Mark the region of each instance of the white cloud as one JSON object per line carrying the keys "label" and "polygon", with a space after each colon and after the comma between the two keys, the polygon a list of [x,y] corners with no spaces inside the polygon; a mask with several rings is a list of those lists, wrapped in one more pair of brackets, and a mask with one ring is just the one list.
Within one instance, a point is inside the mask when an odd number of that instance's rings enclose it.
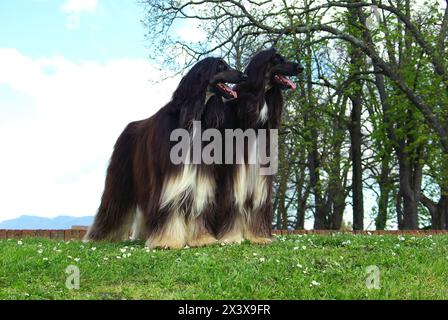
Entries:
{"label": "white cloud", "polygon": [[67,12],[65,13],[85,12],[89,12],[91,13],[95,11],[98,5],[97,0],[67,0],[67,1],[63,3],[61,7],[62,11]]}
{"label": "white cloud", "polygon": [[62,4],[61,8],[62,12],[67,13],[66,23],[66,27],[71,30],[79,29],[80,27],[81,13],[88,13],[93,14],[96,10],[98,6],[97,0],[68,0]]}
{"label": "white cloud", "polygon": [[[0,221],[23,214],[36,214],[46,216],[54,216],[62,214],[79,215],[94,214],[100,200],[107,163],[116,139],[127,123],[150,116],[168,101],[179,80],[171,79],[153,84],[149,80],[159,80],[164,77],[163,73],[145,60],[127,59],[110,60],[104,63],[90,62],[74,63],[62,57],[33,59],[13,49],[0,49],[0,85],[29,98],[20,100],[22,104],[27,103],[32,105],[23,106],[25,110],[31,110],[26,115],[18,114],[7,122],[0,118],[0,199]],[[17,112],[0,99],[0,114]]]}
{"label": "white cloud", "polygon": [[189,42],[195,43],[196,42],[200,42],[206,40],[206,33],[202,30],[200,28],[200,21],[195,19],[190,19],[183,21],[183,22],[182,26],[178,27],[176,30],[177,35],[183,40]]}

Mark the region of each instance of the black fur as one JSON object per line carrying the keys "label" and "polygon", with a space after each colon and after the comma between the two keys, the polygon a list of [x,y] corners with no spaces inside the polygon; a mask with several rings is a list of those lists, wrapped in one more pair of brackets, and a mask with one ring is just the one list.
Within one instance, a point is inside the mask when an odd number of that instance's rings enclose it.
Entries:
{"label": "black fur", "polygon": [[[235,86],[235,90],[238,94],[238,98],[226,104],[226,126],[235,129],[275,129],[279,128],[283,105],[282,90],[288,89],[288,85],[279,82],[277,76],[294,76],[299,74],[303,69],[300,64],[286,61],[274,48],[260,52],[253,56],[245,70],[249,78],[244,82]],[[244,166],[246,172],[259,164],[247,164],[247,147],[246,145],[245,164],[227,165],[221,167],[221,178],[224,191],[220,198],[218,216],[219,224],[216,225],[216,233],[220,239],[231,242],[238,241],[244,238],[256,243],[268,243],[271,237],[272,209],[271,201],[273,176],[264,176],[253,181],[247,178],[246,185],[248,192],[244,194],[243,204],[236,202],[237,196],[242,196],[236,192],[238,175]],[[257,195],[256,188],[261,188],[265,196],[260,204],[255,202]],[[260,118],[260,114],[265,103],[267,107],[267,118],[264,122]]]}
{"label": "black fur", "polygon": [[[224,97],[229,99],[228,94],[217,85],[226,82],[236,83],[244,79],[244,74],[231,68],[220,58],[207,58],[197,63],[183,78],[173,95],[171,101],[150,118],[130,123],[117,140],[108,169],[103,196],[93,224],[87,233],[86,240],[120,240],[127,237],[132,223],[136,217],[137,207],[142,213],[143,224],[135,232],[135,238],[148,240],[147,244],[152,247],[181,247],[188,243],[192,245],[199,243],[196,239],[206,235],[213,239],[211,227],[214,220],[214,201],[210,201],[200,214],[193,227],[190,223],[187,228],[195,228],[189,239],[174,235],[171,240],[168,231],[172,227],[170,219],[176,214],[180,214],[187,224],[193,203],[194,192],[184,192],[178,196],[177,201],[161,207],[161,201],[167,182],[181,175],[184,165],[174,165],[170,159],[170,149],[176,142],[170,142],[170,135],[173,130],[180,128],[191,129],[191,125],[194,120],[202,120],[202,129],[219,126],[224,121]],[[198,165],[196,174],[202,174],[215,180],[215,170],[208,166]],[[187,229],[185,235],[189,234]]]}

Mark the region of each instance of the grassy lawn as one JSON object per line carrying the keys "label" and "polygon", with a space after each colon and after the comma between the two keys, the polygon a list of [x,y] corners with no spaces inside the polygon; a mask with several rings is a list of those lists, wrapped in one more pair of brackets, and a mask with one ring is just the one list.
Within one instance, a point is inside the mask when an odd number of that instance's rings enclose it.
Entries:
{"label": "grassy lawn", "polygon": [[[238,245],[218,245],[206,248],[175,250],[147,250],[142,243],[128,242],[111,244],[107,243],[94,243],[84,244],[78,241],[65,242],[41,239],[0,240],[0,299],[448,299],[448,235],[414,237],[410,236],[337,234],[329,235],[277,236],[271,246],[258,246],[245,243]],[[70,264],[80,268],[80,290],[68,290],[65,285],[67,275],[65,270]],[[380,289],[368,289],[366,285],[366,267],[376,265],[380,271]]]}

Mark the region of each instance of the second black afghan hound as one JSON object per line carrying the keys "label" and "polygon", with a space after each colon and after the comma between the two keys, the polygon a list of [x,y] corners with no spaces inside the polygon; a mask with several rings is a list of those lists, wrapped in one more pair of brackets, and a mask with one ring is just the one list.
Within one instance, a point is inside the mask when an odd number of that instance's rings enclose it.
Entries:
{"label": "second black afghan hound", "polygon": [[[225,242],[241,242],[244,238],[254,243],[265,244],[271,242],[272,218],[272,191],[273,175],[261,175],[259,163],[251,164],[247,161],[251,152],[255,152],[259,146],[248,146],[246,142],[243,164],[225,165],[222,175],[225,191],[218,204],[220,208],[218,219],[220,223],[217,230],[218,238]],[[283,107],[282,90],[295,89],[296,85],[287,76],[297,76],[304,68],[298,63],[288,61],[274,49],[269,49],[260,52],[253,56],[244,72],[248,75],[248,80],[235,86],[238,98],[227,103],[226,108],[226,114],[228,126],[244,130],[249,129],[267,129],[269,141],[269,129],[278,129]],[[265,147],[271,146],[268,141]],[[271,150],[267,150],[268,155]],[[255,154],[255,159],[259,158]]]}
{"label": "second black afghan hound", "polygon": [[187,244],[191,246],[200,246],[210,244],[216,241],[211,228],[214,214],[216,180],[213,171],[204,165],[188,164],[173,164],[170,158],[170,151],[175,143],[170,140],[170,135],[175,129],[184,128],[192,132],[192,121],[202,121],[203,129],[219,125],[220,119],[224,117],[224,100],[235,98],[236,94],[226,83],[237,83],[245,79],[245,74],[231,68],[221,58],[206,58],[199,62],[183,77],[170,102],[149,119],[129,123],[116,142],[107,172],[104,191],[98,211],[93,224],[87,233],[86,240],[121,240],[126,239],[133,224],[133,238],[145,239],[148,247],[179,248]]}

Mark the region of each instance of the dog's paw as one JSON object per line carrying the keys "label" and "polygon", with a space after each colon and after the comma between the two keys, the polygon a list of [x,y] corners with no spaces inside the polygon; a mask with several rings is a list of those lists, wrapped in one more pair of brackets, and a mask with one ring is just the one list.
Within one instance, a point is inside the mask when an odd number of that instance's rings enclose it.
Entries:
{"label": "dog's paw", "polygon": [[272,243],[272,239],[271,238],[261,237],[252,237],[248,239],[252,244],[264,245],[268,245],[268,244]]}
{"label": "dog's paw", "polygon": [[160,239],[151,239],[146,242],[145,246],[151,249],[179,249],[183,248],[185,244],[183,242],[179,241],[172,240],[160,241]]}
{"label": "dog's paw", "polygon": [[242,234],[228,234],[230,235],[226,235],[219,240],[221,243],[228,244],[241,244],[244,240]]}
{"label": "dog's paw", "polygon": [[217,239],[211,235],[209,234],[204,234],[194,239],[190,239],[187,243],[188,246],[191,247],[201,247],[215,244],[216,242],[217,244]]}

